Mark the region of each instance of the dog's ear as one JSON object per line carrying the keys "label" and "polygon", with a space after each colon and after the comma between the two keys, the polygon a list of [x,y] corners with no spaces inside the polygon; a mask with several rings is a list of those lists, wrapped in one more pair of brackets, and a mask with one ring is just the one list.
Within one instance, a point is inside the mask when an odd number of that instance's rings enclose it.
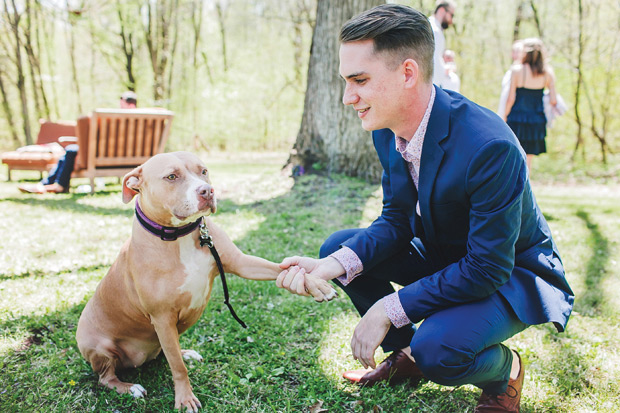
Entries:
{"label": "dog's ear", "polygon": [[132,171],[125,175],[123,179],[122,191],[123,201],[126,204],[130,202],[140,191],[140,187],[142,183],[142,166],[139,166]]}

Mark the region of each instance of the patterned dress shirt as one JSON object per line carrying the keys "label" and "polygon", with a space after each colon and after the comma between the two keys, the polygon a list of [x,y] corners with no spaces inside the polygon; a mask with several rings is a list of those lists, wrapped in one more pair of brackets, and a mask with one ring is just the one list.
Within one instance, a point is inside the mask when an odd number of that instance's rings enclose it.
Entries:
{"label": "patterned dress shirt", "polygon": [[[407,163],[411,177],[417,189],[419,180],[419,173],[421,156],[424,139],[435,98],[435,89],[433,87],[427,108],[421,122],[410,141],[397,136],[395,139],[396,145],[396,149],[401,155]],[[346,286],[363,271],[363,265],[361,261],[354,251],[347,247],[343,247],[330,255],[338,261],[345,269],[346,273],[338,278],[341,283]],[[398,328],[402,327],[411,323],[404,310],[398,296],[398,292],[394,292],[384,298],[384,307],[387,315],[394,326]],[[416,206],[416,213],[420,216],[419,200]]]}

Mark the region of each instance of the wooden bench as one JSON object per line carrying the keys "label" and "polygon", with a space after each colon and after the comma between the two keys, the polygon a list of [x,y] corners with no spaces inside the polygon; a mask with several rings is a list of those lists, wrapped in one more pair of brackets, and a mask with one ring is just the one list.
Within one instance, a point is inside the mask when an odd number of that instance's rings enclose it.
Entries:
{"label": "wooden bench", "polygon": [[78,155],[72,177],[84,177],[90,179],[91,191],[94,192],[94,177],[121,177],[153,156],[163,152],[168,138],[174,113],[163,109],[95,109],[89,117],[79,118],[77,127]]}

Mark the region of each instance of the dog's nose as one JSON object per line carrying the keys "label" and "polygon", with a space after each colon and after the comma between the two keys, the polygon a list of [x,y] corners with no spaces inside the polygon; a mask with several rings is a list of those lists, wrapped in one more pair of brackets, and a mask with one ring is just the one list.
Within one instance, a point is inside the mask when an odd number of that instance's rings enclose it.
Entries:
{"label": "dog's nose", "polygon": [[214,195],[214,190],[212,186],[207,184],[205,184],[200,186],[196,189],[198,196],[199,196],[205,199],[209,199],[213,197]]}

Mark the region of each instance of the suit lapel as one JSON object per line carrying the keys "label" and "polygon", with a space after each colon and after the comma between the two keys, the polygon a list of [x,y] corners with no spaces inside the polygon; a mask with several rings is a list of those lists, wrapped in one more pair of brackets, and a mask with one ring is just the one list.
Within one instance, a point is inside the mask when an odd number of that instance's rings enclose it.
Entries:
{"label": "suit lapel", "polygon": [[406,211],[415,211],[415,207],[418,198],[418,194],[414,184],[413,184],[409,170],[406,162],[396,148],[394,135],[392,134],[389,150],[389,162],[390,168],[391,186],[394,198],[397,199],[400,204],[402,204]]}
{"label": "suit lapel", "polygon": [[444,156],[444,151],[440,145],[441,141],[448,136],[450,115],[450,96],[441,89],[436,87],[436,95],[424,140],[421,158],[420,173],[418,187],[422,221],[426,237],[431,242],[435,242],[435,233],[430,206],[430,202],[433,189],[440,165]]}

